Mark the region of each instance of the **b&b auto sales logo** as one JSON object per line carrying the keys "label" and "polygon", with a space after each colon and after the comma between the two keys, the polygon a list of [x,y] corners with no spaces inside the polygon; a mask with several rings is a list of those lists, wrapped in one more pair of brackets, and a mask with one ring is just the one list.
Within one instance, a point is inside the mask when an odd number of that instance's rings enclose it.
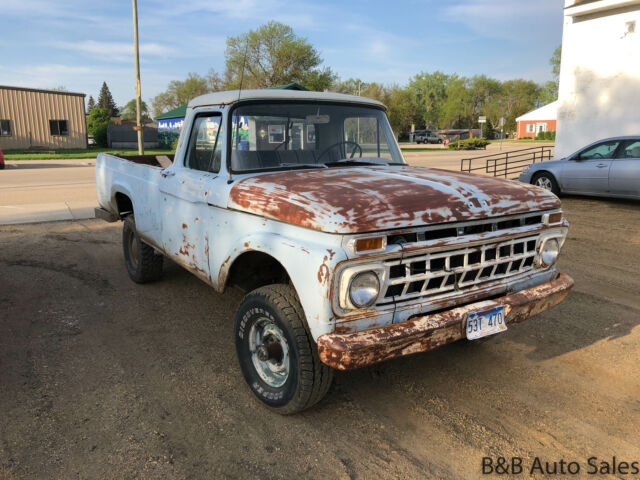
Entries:
{"label": "b&b auto sales logo", "polygon": [[628,478],[640,478],[640,460],[622,460],[614,456],[604,459],[592,456],[582,461],[560,459],[556,460],[547,460],[536,457],[532,459],[525,459],[521,457],[482,457],[482,475],[507,475],[511,476],[518,475],[566,476],[603,475],[615,475]]}

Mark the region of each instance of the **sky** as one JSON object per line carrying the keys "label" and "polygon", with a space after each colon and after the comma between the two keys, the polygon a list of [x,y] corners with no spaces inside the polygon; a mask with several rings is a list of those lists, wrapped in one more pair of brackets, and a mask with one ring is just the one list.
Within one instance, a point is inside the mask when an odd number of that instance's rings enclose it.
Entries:
{"label": "sky", "polygon": [[[190,71],[204,75],[212,68],[220,73],[224,71],[225,39],[257,28],[271,19],[290,25],[297,35],[304,37],[317,49],[326,65],[342,78],[354,77],[369,82],[406,84],[411,77],[420,72],[440,71],[466,76],[482,74],[499,79],[523,78],[542,83],[551,79],[551,68],[548,62],[555,48],[561,43],[564,1],[558,0],[315,0],[179,0],[138,0],[142,94],[146,102],[165,89],[171,80],[183,80]],[[0,84],[46,89],[62,86],[71,91],[97,96],[103,81],[107,83],[118,105],[123,105],[135,96],[132,7],[129,0],[110,0],[99,2],[82,0],[0,0],[0,29],[3,47],[0,56]]]}

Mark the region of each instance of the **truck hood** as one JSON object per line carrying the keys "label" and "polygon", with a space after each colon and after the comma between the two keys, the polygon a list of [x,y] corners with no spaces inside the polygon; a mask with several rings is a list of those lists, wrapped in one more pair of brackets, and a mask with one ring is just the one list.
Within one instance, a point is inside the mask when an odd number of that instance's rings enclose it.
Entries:
{"label": "truck hood", "polygon": [[238,181],[230,191],[229,208],[329,233],[352,234],[470,220],[556,208],[560,206],[558,198],[550,192],[528,184],[485,176],[460,173],[446,170],[405,166],[397,167],[382,166],[302,170],[262,174]]}

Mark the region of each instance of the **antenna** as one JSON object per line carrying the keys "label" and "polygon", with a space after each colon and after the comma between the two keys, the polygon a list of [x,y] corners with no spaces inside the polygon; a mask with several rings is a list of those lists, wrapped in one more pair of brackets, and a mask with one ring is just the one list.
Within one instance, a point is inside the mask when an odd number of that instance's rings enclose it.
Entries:
{"label": "antenna", "polygon": [[[249,38],[247,37],[244,55],[243,58],[243,63],[241,73],[241,78],[238,93],[238,102],[240,99],[241,95],[244,76],[244,73],[248,51],[249,43]],[[232,169],[230,161],[228,167],[229,178],[226,184],[230,184],[233,182],[232,173]],[[235,142],[238,138],[238,125],[236,120],[236,137]]]}

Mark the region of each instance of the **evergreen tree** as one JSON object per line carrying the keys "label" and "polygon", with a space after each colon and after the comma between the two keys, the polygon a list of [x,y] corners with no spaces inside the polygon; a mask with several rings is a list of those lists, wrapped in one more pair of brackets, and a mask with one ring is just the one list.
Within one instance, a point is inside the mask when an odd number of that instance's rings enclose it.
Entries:
{"label": "evergreen tree", "polygon": [[96,107],[96,104],[94,98],[91,96],[89,96],[87,106],[87,113],[90,114],[92,110]]}
{"label": "evergreen tree", "polygon": [[119,111],[108,87],[104,81],[99,94],[97,106],[104,109],[109,113],[110,117],[119,117]]}

